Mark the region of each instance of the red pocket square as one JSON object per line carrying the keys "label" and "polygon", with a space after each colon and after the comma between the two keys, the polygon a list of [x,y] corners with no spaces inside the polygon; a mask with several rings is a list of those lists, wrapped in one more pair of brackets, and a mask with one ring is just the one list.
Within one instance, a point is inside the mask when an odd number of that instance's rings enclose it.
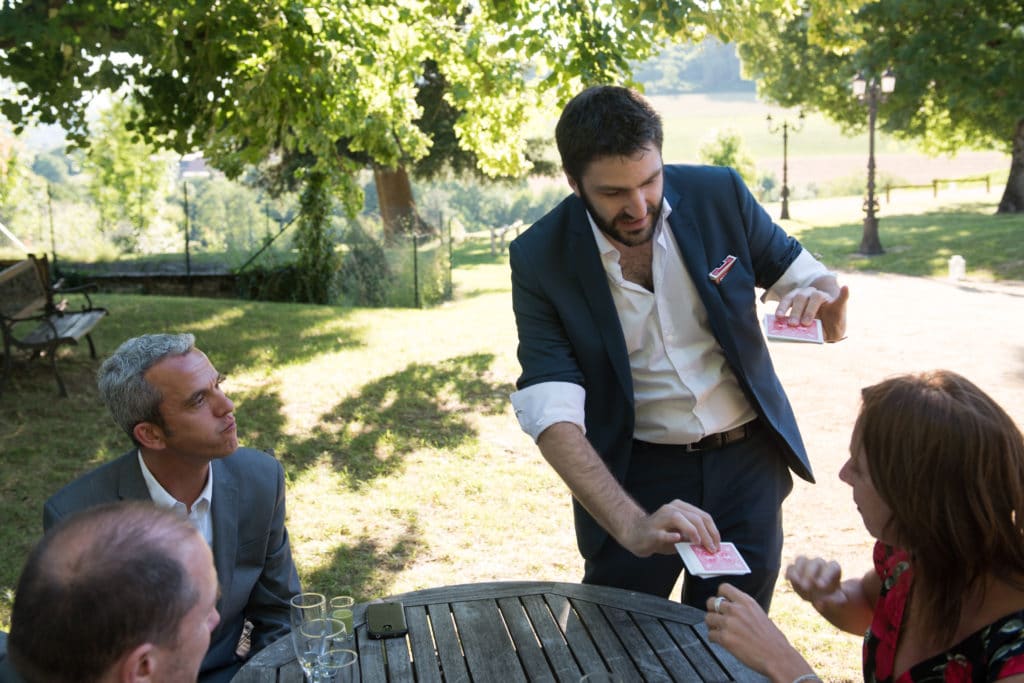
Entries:
{"label": "red pocket square", "polygon": [[728,255],[719,266],[712,270],[708,275],[710,280],[717,285],[723,280],[737,259],[734,255]]}

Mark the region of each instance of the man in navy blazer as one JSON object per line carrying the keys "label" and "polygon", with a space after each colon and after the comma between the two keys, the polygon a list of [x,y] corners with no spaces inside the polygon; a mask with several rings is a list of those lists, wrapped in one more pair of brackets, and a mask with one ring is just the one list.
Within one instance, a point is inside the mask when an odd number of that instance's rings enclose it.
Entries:
{"label": "man in navy blazer", "polygon": [[[780,302],[775,313],[792,325],[810,325],[819,317],[828,342],[844,337],[847,288],[768,217],[733,170],[715,167],[663,166],[661,118],[639,94],[624,88],[601,86],[585,89],[566,106],[556,128],[556,140],[572,194],[509,246],[521,372],[512,401],[521,425],[572,491],[578,545],[585,560],[584,581],[669,596],[683,568],[674,543],[689,540],[716,551],[722,541],[733,542],[751,567],[751,574],[728,578],[768,608],[780,565],[782,541],[781,504],[793,486],[790,471],[811,482],[814,478],[792,409],[773,368],[756,313],[756,287]],[[722,579],[685,576],[681,601],[703,609]]]}
{"label": "man in navy blazer", "polygon": [[[233,404],[220,387],[223,377],[197,347],[192,334],[157,334],[129,339],[101,365],[98,382],[100,393],[116,422],[129,434],[137,448],[71,482],[48,500],[44,507],[44,528],[49,529],[57,520],[93,505],[120,500],[153,500],[158,506],[177,510],[193,522],[212,549],[221,593],[216,605],[221,618],[200,669],[200,682],[228,681],[240,667],[247,650],[257,651],[290,631],[289,599],[301,590],[285,526],[285,486],[282,466],[270,455],[250,448],[239,448]],[[246,620],[252,625],[252,632],[243,637]]]}

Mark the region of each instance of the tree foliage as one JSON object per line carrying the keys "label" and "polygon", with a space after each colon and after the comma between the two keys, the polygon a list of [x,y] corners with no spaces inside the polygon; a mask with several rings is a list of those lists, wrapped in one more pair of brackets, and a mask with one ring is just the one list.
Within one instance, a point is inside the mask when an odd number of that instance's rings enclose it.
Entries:
{"label": "tree foliage", "polygon": [[102,113],[95,134],[95,144],[91,145],[85,157],[83,168],[90,176],[89,193],[99,213],[101,232],[117,231],[119,241],[125,249],[133,249],[139,236],[156,217],[154,197],[166,188],[170,176],[171,160],[167,153],[163,154],[126,128],[132,116],[132,104],[125,101],[116,101]]}
{"label": "tree foliage", "polygon": [[997,149],[1014,155],[1006,193],[1016,195],[1015,210],[1024,211],[1024,144],[1020,126],[1024,114],[1024,17],[1019,0],[968,0],[938,3],[927,0],[876,0],[824,21],[805,0],[792,18],[762,13],[751,19],[757,30],[745,34],[739,49],[747,75],[758,81],[761,93],[784,105],[817,109],[851,128],[862,128],[867,121],[864,106],[850,94],[850,83],[857,72],[876,79],[889,67],[896,73],[896,90],[878,107],[881,126],[894,136],[917,140],[931,152],[953,152],[965,147]]}
{"label": "tree foliage", "polygon": [[296,268],[298,279],[298,290],[295,297],[300,301],[323,304],[332,302],[335,294],[338,272],[339,260],[330,231],[330,204],[326,175],[314,171],[308,179],[300,199],[300,214],[296,242],[299,253]]}
{"label": "tree foliage", "polygon": [[19,127],[32,120],[62,125],[76,142],[88,142],[87,105],[96,92],[129,92],[139,105],[131,126],[146,139],[182,153],[200,149],[212,164],[234,179],[253,164],[286,163],[301,179],[321,178],[351,216],[359,210],[361,195],[355,172],[367,166],[387,170],[415,168],[437,145],[440,157],[455,162],[466,152],[479,173],[488,177],[518,177],[531,170],[527,132],[536,114],[549,115],[584,84],[629,81],[630,65],[653,54],[666,40],[691,41],[713,33],[727,42],[749,30],[752,17],[786,15],[793,0],[721,0],[717,2],[642,0],[327,0],[166,0],[159,2],[24,0],[3,3],[0,13],[0,74],[15,82],[16,92],[0,101],[3,114]]}
{"label": "tree foliage", "polygon": [[703,144],[699,151],[700,160],[709,164],[734,168],[744,181],[751,186],[755,184],[757,171],[755,161],[745,146],[742,137],[738,131],[728,128],[716,133],[714,137]]}
{"label": "tree foliage", "polygon": [[[524,135],[532,113],[567,99],[584,83],[628,81],[631,60],[648,58],[668,36],[676,40],[700,39],[710,31],[723,35],[740,30],[750,12],[779,13],[789,4],[784,0],[723,1],[715,11],[698,2],[665,3],[652,0],[578,1],[490,0],[469,3],[464,0],[222,0],[216,3],[174,0],[158,3],[68,3],[27,0],[2,6],[0,73],[16,82],[17,94],[3,99],[3,113],[18,126],[33,118],[62,125],[79,143],[88,141],[86,106],[95,92],[129,89],[141,106],[132,125],[150,141],[160,141],[180,153],[200,149],[231,176],[280,152],[309,153],[329,180],[351,187],[351,171],[369,161],[389,168],[426,158],[435,141],[428,132],[452,132],[458,148],[473,152],[479,171],[491,176],[521,175],[529,169]],[[434,127],[427,107],[433,102],[446,124]],[[434,87],[430,103],[416,97]]]}

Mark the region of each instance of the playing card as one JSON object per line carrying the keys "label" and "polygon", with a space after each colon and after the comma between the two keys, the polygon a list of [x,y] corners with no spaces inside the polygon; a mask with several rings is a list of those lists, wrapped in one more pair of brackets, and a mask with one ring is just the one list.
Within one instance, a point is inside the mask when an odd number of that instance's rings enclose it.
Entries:
{"label": "playing card", "polygon": [[763,321],[765,333],[768,339],[815,343],[824,343],[822,327],[820,319],[815,319],[812,325],[808,326],[799,325],[790,327],[786,318],[778,318],[772,313],[766,313]]}
{"label": "playing card", "polygon": [[704,577],[723,575],[733,575],[750,573],[750,569],[732,542],[721,542],[718,552],[710,553],[702,545],[688,542],[681,542],[674,545],[682,558],[688,573],[695,576]]}

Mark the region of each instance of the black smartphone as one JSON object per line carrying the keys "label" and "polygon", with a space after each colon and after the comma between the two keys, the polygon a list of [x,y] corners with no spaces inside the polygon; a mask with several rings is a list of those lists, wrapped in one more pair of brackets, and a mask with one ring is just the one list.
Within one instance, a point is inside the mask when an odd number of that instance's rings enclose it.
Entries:
{"label": "black smartphone", "polygon": [[382,602],[368,604],[366,611],[367,627],[369,636],[376,639],[406,636],[408,631],[405,619],[404,608],[402,602]]}

